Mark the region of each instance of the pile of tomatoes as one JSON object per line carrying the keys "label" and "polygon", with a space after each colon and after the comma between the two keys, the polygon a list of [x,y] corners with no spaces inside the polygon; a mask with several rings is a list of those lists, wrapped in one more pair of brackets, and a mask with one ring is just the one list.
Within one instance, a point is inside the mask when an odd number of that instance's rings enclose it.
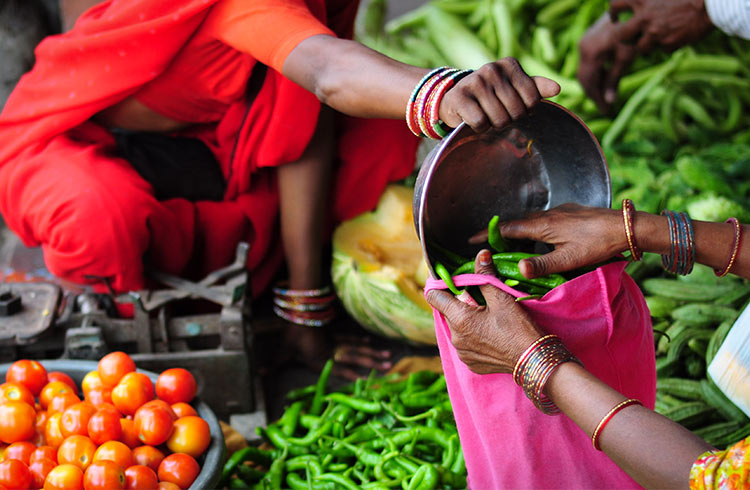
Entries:
{"label": "pile of tomatoes", "polygon": [[181,368],[168,369],[160,374],[155,384],[145,374],[137,372],[134,361],[124,352],[114,352],[102,357],[95,371],[87,372],[81,383],[81,393],[71,377],[61,372],[49,372],[36,360],[21,360],[14,362],[7,371],[5,382],[0,387],[0,447],[0,488],[14,489],[43,488],[48,490],[67,489],[147,489],[174,490],[188,488],[201,471],[197,458],[208,448],[211,438],[208,423],[200,417],[190,404],[196,393],[196,381],[189,371]]}

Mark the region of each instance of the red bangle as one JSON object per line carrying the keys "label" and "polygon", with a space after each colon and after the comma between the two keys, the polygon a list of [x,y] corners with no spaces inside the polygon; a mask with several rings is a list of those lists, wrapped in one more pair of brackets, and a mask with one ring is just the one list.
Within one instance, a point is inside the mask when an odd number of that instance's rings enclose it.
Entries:
{"label": "red bangle", "polygon": [[618,412],[627,407],[635,404],[642,405],[640,401],[636,399],[629,399],[620,403],[613,408],[604,416],[595,429],[591,437],[593,446],[596,450],[601,451],[599,444],[599,438],[604,428],[609,422]]}
{"label": "red bangle", "polygon": [[642,257],[642,253],[637,246],[634,233],[633,222],[633,217],[635,210],[632,200],[628,199],[623,199],[622,206],[623,220],[627,242],[631,255],[633,261],[639,261]]}
{"label": "red bangle", "polygon": [[516,384],[521,385],[521,382],[519,376],[521,366],[523,365],[528,357],[535,348],[541,343],[550,338],[559,337],[553,334],[549,334],[539,338],[528,347],[521,355],[516,363],[514,367],[513,374],[513,378]]}
{"label": "red bangle", "polygon": [[737,218],[731,217],[725,222],[729,223],[732,222],[735,230],[733,245],[731,254],[727,263],[723,270],[714,270],[716,276],[721,277],[727,275],[735,263],[741,243],[742,235],[742,226]]}

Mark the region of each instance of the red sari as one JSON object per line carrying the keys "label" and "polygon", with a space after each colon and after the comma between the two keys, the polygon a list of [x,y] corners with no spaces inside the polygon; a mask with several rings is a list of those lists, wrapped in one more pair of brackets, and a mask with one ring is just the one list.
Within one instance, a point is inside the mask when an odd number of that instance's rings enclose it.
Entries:
{"label": "red sari", "polygon": [[[309,143],[316,125],[320,104],[313,95],[280,75],[280,64],[294,45],[251,53],[230,46],[217,29],[227,27],[215,13],[224,2],[258,6],[247,0],[113,0],[101,3],[85,13],[70,32],[45,39],[37,48],[37,65],[18,84],[0,116],[0,210],[8,226],[29,246],[41,246],[50,272],[77,283],[91,282],[91,276],[106,277],[117,291],[144,288],[144,261],[170,273],[201,275],[231,262],[238,241],[249,241],[254,293],[263,291],[283,259],[278,234],[278,196],[274,167],[297,160]],[[131,96],[163,115],[194,124],[189,130],[179,133],[201,139],[212,149],[228,183],[223,202],[190,202],[184,199],[156,200],[151,187],[127,162],[113,154],[114,141],[110,131],[90,120],[93,115]],[[342,117],[339,125],[337,170],[331,216],[337,222],[373,208],[386,184],[405,177],[412,171],[417,142],[401,121],[369,120]],[[350,36],[357,3],[339,0],[264,0],[268,3],[288,3],[291,10],[279,13],[304,18],[300,4],[321,22],[301,30],[299,20],[288,22],[289,33],[300,38],[320,33]],[[244,100],[245,85],[257,60],[270,66],[261,90],[251,103]],[[225,28],[230,43],[238,36]]]}

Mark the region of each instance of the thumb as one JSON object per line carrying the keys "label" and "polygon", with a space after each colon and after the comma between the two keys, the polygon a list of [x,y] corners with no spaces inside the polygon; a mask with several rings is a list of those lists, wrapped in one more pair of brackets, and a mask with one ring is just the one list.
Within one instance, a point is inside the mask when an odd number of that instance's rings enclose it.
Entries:
{"label": "thumb", "polygon": [[547,274],[557,273],[573,269],[577,266],[570,258],[569,254],[565,253],[563,249],[557,249],[549,253],[539,256],[522,259],[519,263],[519,269],[522,275],[528,279],[549,275]]}
{"label": "thumb", "polygon": [[436,310],[445,316],[449,322],[457,321],[467,312],[464,310],[470,307],[457,299],[454,295],[442,290],[431,290],[426,296],[427,302]]}
{"label": "thumb", "polygon": [[560,85],[556,82],[550,79],[544,77],[538,76],[534,76],[533,78],[541,97],[546,98],[555,96],[560,93]]}

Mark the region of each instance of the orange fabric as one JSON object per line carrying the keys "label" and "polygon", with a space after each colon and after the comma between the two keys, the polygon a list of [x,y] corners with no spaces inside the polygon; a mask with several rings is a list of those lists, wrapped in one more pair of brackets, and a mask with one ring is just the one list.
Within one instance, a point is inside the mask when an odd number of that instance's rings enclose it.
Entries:
{"label": "orange fabric", "polygon": [[[297,160],[309,143],[316,126],[320,103],[313,95],[270,68],[260,91],[248,106],[243,89],[256,62],[253,58],[209,37],[206,19],[215,0],[109,0],[87,11],[69,33],[45,39],[37,48],[37,65],[18,84],[0,116],[0,210],[8,226],[29,246],[42,246],[49,270],[75,283],[91,282],[91,276],[107,277],[117,291],[144,288],[143,265],[150,264],[170,273],[197,277],[231,262],[240,239],[252,243],[248,257],[254,295],[263,291],[283,259],[278,234],[278,194],[274,167]],[[203,122],[182,134],[202,139],[213,151],[226,177],[227,189],[224,202],[157,201],[150,186],[125,161],[115,156],[111,133],[88,119],[99,111],[134,94],[165,115],[178,114],[187,121]],[[402,121],[352,120],[344,125],[339,141],[338,170],[332,210],[338,220],[374,207],[387,181],[407,176],[412,169],[417,143]],[[351,32],[357,2],[347,0],[308,0],[313,12],[336,12],[330,21],[336,32]]]}
{"label": "orange fabric", "polygon": [[207,20],[207,28],[214,37],[238,50],[249,54],[262,63],[280,72],[289,53],[303,40],[313,35],[322,34],[336,35],[322,23],[326,18],[326,6],[321,4],[316,5],[311,1],[309,6],[302,0],[269,0],[249,2],[245,0],[221,0],[216,6]]}

